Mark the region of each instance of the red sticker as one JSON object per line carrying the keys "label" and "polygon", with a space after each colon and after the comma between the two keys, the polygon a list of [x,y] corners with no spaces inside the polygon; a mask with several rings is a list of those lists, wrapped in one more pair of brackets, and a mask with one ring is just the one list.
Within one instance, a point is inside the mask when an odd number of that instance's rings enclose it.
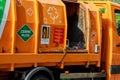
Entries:
{"label": "red sticker", "polygon": [[54,31],[53,39],[53,43],[61,44],[64,43],[64,28],[55,28]]}

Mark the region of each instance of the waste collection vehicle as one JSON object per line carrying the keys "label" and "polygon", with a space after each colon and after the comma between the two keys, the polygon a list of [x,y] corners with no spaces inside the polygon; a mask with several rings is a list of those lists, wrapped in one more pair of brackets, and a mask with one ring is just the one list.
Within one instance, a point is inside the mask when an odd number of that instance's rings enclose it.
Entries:
{"label": "waste collection vehicle", "polygon": [[72,79],[77,80],[119,80],[120,76],[120,36],[120,32],[119,28],[120,24],[120,6],[116,3],[111,2],[107,1],[89,1],[83,2],[79,0],[0,0],[0,71],[9,71],[12,78],[9,78],[9,80],[54,80]]}

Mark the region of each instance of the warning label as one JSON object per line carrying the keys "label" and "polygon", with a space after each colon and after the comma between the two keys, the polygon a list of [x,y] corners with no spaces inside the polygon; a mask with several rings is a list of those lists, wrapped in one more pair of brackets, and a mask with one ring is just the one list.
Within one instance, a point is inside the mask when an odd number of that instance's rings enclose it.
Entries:
{"label": "warning label", "polygon": [[41,36],[41,44],[49,44],[50,38],[50,26],[43,25],[42,28],[42,29],[41,33],[42,31]]}
{"label": "warning label", "polygon": [[30,38],[33,34],[33,32],[28,25],[25,24],[17,33],[22,40],[26,42],[26,40],[27,42],[29,38],[30,40]]}
{"label": "warning label", "polygon": [[55,28],[54,30],[53,43],[61,44],[64,43],[64,28]]}

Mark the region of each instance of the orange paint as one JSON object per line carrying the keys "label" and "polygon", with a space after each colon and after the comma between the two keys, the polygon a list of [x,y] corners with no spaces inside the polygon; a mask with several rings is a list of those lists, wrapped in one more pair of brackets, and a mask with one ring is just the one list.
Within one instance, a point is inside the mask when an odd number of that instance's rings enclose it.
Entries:
{"label": "orange paint", "polygon": [[[65,4],[60,0],[22,0],[22,2],[18,2],[21,0],[10,0],[10,7],[7,19],[4,30],[2,36],[0,40],[0,70],[9,70],[14,71],[15,68],[29,67],[33,66],[37,67],[38,66],[56,66],[64,68],[64,66],[77,65],[83,65],[87,66],[91,65],[95,65],[98,67],[102,67],[102,70],[107,73],[107,77],[106,75],[107,80],[118,80],[118,79],[120,75],[118,74],[111,74],[111,66],[114,65],[120,65],[120,61],[119,63],[120,57],[120,52],[119,48],[115,45],[120,43],[120,39],[116,29],[115,15],[115,9],[120,10],[120,5],[114,3],[108,2],[90,1],[92,2],[86,1],[87,2],[76,1],[76,3],[71,3],[77,5],[79,18],[84,17],[83,22],[83,30],[86,36],[85,35],[85,40],[86,44],[84,49],[78,49],[70,50],[66,49],[67,33],[68,26],[67,22],[68,20],[67,18],[75,12],[67,13],[66,8],[67,3]],[[105,9],[105,12],[103,13],[100,12],[101,7]],[[72,11],[71,7],[67,7],[69,11],[67,12]],[[79,15],[80,11],[85,11],[80,13]],[[68,5],[70,4],[68,1]],[[56,64],[61,63],[58,65]]]}

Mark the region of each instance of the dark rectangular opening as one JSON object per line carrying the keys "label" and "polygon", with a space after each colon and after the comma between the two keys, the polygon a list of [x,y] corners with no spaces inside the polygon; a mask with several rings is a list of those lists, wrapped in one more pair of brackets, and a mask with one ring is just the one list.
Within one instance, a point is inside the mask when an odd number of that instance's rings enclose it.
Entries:
{"label": "dark rectangular opening", "polygon": [[67,1],[63,1],[66,7],[67,17],[67,26],[68,24],[67,29],[67,40],[68,38],[67,42],[67,46],[68,44],[67,49],[70,50],[76,50],[85,49],[85,38],[83,28],[84,27],[83,22],[84,22],[82,17],[81,16],[81,12],[80,14],[81,9],[80,8],[80,4],[76,2]]}

